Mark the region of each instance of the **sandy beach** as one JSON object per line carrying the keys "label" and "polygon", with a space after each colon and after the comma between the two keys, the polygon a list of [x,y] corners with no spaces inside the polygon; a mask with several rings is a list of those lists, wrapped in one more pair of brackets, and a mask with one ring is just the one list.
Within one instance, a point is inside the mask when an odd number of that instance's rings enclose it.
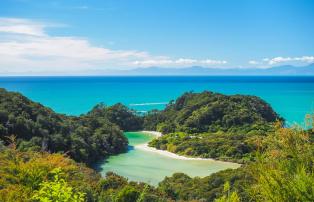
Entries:
{"label": "sandy beach", "polygon": [[[214,159],[208,158],[192,157],[188,157],[179,155],[165,150],[160,150],[153,147],[148,146],[148,145],[146,142],[145,144],[137,145],[135,145],[135,148],[146,151],[151,152],[157,153],[165,156],[177,159],[186,160],[200,160],[213,161],[217,161]],[[139,131],[141,132],[149,134],[154,136],[157,138],[161,137],[163,134],[159,132],[155,131]]]}
{"label": "sandy beach", "polygon": [[216,160],[209,158],[190,157],[187,157],[179,155],[176,154],[165,150],[159,150],[155,148],[151,147],[149,147],[147,143],[145,144],[136,145],[134,146],[137,150],[138,149],[150,152],[158,153],[158,154],[173,158],[183,160],[201,160],[212,161],[216,161]]}
{"label": "sandy beach", "polygon": [[157,138],[162,136],[163,134],[161,132],[153,131],[140,131],[140,132],[152,135],[157,137]]}

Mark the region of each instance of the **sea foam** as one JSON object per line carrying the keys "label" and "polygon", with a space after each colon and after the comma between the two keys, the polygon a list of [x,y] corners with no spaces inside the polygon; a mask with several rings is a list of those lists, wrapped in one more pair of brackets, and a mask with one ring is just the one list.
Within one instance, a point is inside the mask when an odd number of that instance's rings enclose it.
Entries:
{"label": "sea foam", "polygon": [[169,103],[167,102],[156,102],[154,103],[141,103],[129,104],[129,106],[142,106],[157,105],[165,105]]}

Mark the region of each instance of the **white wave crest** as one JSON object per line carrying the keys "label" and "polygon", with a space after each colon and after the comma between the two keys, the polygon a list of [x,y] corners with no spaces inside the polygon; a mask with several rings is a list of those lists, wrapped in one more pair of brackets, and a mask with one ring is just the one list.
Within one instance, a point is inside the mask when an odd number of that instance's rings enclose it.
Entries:
{"label": "white wave crest", "polygon": [[169,103],[167,102],[156,102],[154,103],[141,103],[129,104],[129,106],[142,106],[157,105],[165,105]]}

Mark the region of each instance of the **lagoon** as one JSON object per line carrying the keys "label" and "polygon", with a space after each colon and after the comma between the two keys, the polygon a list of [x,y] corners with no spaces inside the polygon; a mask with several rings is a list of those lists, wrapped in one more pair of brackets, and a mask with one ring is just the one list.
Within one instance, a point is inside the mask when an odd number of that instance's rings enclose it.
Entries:
{"label": "lagoon", "polygon": [[196,176],[205,177],[215,172],[229,168],[237,168],[241,165],[234,163],[211,160],[184,160],[171,157],[154,152],[139,149],[137,146],[148,142],[156,137],[149,134],[141,132],[126,132],[125,134],[129,141],[129,151],[126,153],[113,156],[110,157],[103,162],[100,162],[96,167],[104,177],[107,172],[111,171],[128,178],[129,180],[136,181],[146,182],[152,185],[156,185],[167,176],[170,176],[174,173],[178,172],[185,173],[192,177]]}

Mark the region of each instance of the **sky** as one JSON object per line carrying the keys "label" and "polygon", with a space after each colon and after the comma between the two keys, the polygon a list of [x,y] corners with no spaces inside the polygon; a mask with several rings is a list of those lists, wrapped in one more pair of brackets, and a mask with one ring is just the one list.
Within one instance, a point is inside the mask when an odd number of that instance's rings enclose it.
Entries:
{"label": "sky", "polygon": [[274,66],[287,65],[305,66],[314,62],[314,1],[310,0],[44,0],[0,0],[0,74],[82,74],[97,71],[142,68],[155,66],[164,68],[173,67],[179,68],[195,66],[201,66],[209,68],[269,68]]}

